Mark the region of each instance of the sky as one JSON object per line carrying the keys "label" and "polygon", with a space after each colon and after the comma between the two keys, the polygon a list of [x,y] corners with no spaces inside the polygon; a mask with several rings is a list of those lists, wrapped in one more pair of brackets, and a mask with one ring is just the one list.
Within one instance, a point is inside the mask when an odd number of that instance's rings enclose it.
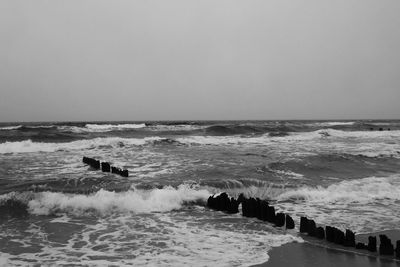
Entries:
{"label": "sky", "polygon": [[159,120],[317,119],[400,119],[400,0],[251,0],[247,1],[227,0],[108,0],[37,0],[33,1],[1,0],[0,5],[0,122],[18,121]]}

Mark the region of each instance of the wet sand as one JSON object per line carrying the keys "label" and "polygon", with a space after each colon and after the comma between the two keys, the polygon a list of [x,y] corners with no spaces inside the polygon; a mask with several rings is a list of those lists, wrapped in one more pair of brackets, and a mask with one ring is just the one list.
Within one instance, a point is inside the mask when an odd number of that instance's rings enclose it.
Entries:
{"label": "wet sand", "polygon": [[[304,243],[291,243],[272,249],[269,253],[270,258],[268,262],[253,266],[256,267],[271,267],[294,266],[304,267],[315,266],[334,267],[338,266],[345,267],[365,267],[380,266],[389,267],[400,266],[400,261],[396,260],[393,256],[380,256],[376,253],[372,253],[365,250],[357,250],[354,248],[349,248],[332,244],[325,241],[322,241],[302,235],[302,236],[305,241]],[[364,234],[356,236],[357,242],[365,242],[369,235],[374,235],[378,237],[379,234],[386,234],[391,240],[394,245],[395,241],[400,239],[400,230],[391,230],[370,234]]]}

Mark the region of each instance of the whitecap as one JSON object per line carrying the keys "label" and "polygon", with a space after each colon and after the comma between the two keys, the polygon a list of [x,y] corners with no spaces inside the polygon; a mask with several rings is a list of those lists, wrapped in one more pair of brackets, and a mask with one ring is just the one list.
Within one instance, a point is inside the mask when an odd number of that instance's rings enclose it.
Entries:
{"label": "whitecap", "polygon": [[28,202],[29,210],[32,214],[45,215],[56,213],[64,213],[81,214],[89,210],[93,210],[100,213],[108,213],[116,211],[125,212],[143,213],[154,212],[164,212],[178,209],[188,202],[206,201],[210,194],[207,190],[197,190],[188,185],[180,185],[177,189],[170,186],[161,189],[145,190],[132,190],[125,192],[112,192],[102,189],[94,194],[88,195],[67,194],[54,192],[46,192],[36,193],[35,197]]}
{"label": "whitecap", "polygon": [[80,140],[71,142],[63,143],[56,143],[34,142],[30,140],[27,140],[15,142],[10,142],[0,143],[0,154],[13,153],[21,153],[44,152],[53,152],[61,150],[66,150],[66,151],[87,149],[105,146],[120,147],[121,144],[139,146],[154,142],[156,140],[161,140],[162,138],[157,137],[135,138],[128,138],[110,137],[105,138],[97,138],[84,140]]}
{"label": "whitecap", "polygon": [[140,123],[142,124],[86,124],[86,128],[93,131],[110,131],[115,130],[134,129],[138,129],[146,127],[146,124],[144,123]]}
{"label": "whitecap", "polygon": [[15,126],[10,126],[0,127],[0,130],[14,130],[18,129],[22,127],[22,125],[19,125]]}
{"label": "whitecap", "polygon": [[400,200],[400,186],[399,177],[395,177],[371,177],[359,179],[342,181],[325,187],[319,186],[316,187],[306,186],[286,191],[277,196],[277,200],[281,201],[293,199],[299,200],[303,200],[309,203],[324,203],[328,204],[337,202],[342,203],[357,203],[366,204],[374,202],[378,200],[386,199],[395,200]]}

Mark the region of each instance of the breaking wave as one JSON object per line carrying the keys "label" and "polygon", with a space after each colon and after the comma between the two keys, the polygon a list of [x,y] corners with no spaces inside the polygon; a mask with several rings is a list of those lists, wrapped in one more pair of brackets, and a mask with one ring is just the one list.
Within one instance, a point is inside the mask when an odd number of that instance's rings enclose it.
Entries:
{"label": "breaking wave", "polygon": [[86,124],[86,126],[85,127],[90,130],[97,131],[110,131],[115,130],[134,129],[138,129],[146,127],[146,124],[144,123],[140,123],[142,124],[115,124],[117,125],[111,124]]}
{"label": "breaking wave", "polygon": [[[64,143],[56,142],[36,142],[31,139],[13,142],[9,141],[0,144],[0,154],[13,153],[48,152],[77,150],[78,149],[93,149],[103,147],[110,147],[120,148],[126,146],[161,145],[239,145],[266,145],[273,147],[292,149],[291,146],[297,146],[298,141],[309,142],[309,146],[303,146],[302,149],[311,153],[315,149],[319,150],[330,146],[334,151],[356,155],[362,155],[370,157],[400,157],[400,143],[397,141],[400,136],[400,130],[383,132],[355,131],[351,132],[329,129],[310,132],[292,133],[285,135],[271,136],[267,134],[252,136],[203,136],[199,135],[185,136],[181,136],[173,138],[166,138],[155,136],[142,138],[112,137],[98,137],[90,139],[82,139]],[[336,145],[333,147],[331,140]]]}
{"label": "breaking wave", "polygon": [[65,132],[66,131],[78,133],[93,132],[101,132],[118,131],[134,129],[139,129],[147,127],[145,123],[141,123],[139,124],[92,124],[78,125],[80,124],[74,125],[59,125],[55,124],[45,125],[22,125],[8,126],[0,127],[0,130],[4,130],[4,131],[8,130],[29,131],[47,130],[51,130],[51,129]]}
{"label": "breaking wave", "polygon": [[304,140],[308,140],[324,138],[389,138],[396,137],[394,138],[400,137],[400,130],[386,131],[346,131],[327,128],[328,129],[322,129],[310,132],[302,132],[290,133],[290,135],[282,137],[276,137],[279,138],[284,138],[289,141]]}
{"label": "breaking wave", "polygon": [[277,201],[298,200],[303,200],[307,202],[318,203],[325,203],[325,204],[338,202],[343,203],[357,203],[366,204],[375,202],[377,200],[391,200],[393,201],[400,200],[400,183],[398,175],[384,178],[376,177],[371,177],[360,179],[345,181],[325,187],[320,186],[314,187],[306,186],[299,188],[286,191],[276,196]]}
{"label": "breaking wave", "polygon": [[15,203],[22,203],[18,206],[26,206],[30,214],[45,215],[64,213],[80,215],[88,211],[94,211],[102,214],[111,213],[116,211],[125,212],[143,213],[156,212],[165,212],[179,209],[184,205],[188,203],[200,203],[204,204],[210,193],[204,189],[196,189],[189,185],[183,184],[175,188],[168,186],[161,189],[143,190],[131,190],[124,192],[115,192],[107,191],[102,189],[95,193],[89,195],[75,194],[68,194],[56,192],[43,192],[37,193],[29,192],[17,193],[13,192],[0,196],[0,206],[9,203],[10,198]]}
{"label": "breaking wave", "polygon": [[87,124],[83,126],[65,126],[65,125],[56,127],[58,130],[66,132],[81,133],[98,133],[116,131],[122,131],[140,129],[147,127],[145,123],[141,123],[139,124]]}
{"label": "breaking wave", "polygon": [[19,129],[24,126],[20,125],[16,125],[18,126],[12,126],[0,127],[0,130],[14,130]]}
{"label": "breaking wave", "polygon": [[134,145],[138,146],[143,145],[154,142],[156,140],[163,140],[159,137],[135,138],[128,138],[110,137],[105,138],[97,138],[85,140],[80,140],[67,143],[55,143],[33,142],[30,140],[21,141],[17,142],[10,142],[0,143],[0,154],[13,153],[21,153],[44,152],[67,151],[73,150],[90,149],[99,147],[103,147],[107,146],[114,147],[123,147],[128,145]]}
{"label": "breaking wave", "polygon": [[311,126],[324,127],[341,126],[351,126],[355,124],[357,122],[351,121],[330,121],[328,122],[315,122],[307,124],[307,125]]}

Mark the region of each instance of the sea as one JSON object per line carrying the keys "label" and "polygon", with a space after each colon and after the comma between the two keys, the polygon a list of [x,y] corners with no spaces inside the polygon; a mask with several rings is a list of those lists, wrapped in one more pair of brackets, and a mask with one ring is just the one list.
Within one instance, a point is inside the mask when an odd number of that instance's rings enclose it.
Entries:
{"label": "sea", "polygon": [[[318,225],[329,225],[352,230],[358,234],[399,228],[400,208],[400,120],[352,120],[348,121],[164,121],[0,123],[0,266],[249,266],[269,261],[269,250],[287,243],[304,241],[298,233],[300,215],[315,219]],[[226,191],[232,198],[241,194],[266,200],[278,210],[294,217],[297,229],[287,230],[253,218],[246,218],[240,214],[227,214],[206,208],[207,197]],[[129,178],[91,168],[81,161],[84,156],[107,162],[129,171]]]}

